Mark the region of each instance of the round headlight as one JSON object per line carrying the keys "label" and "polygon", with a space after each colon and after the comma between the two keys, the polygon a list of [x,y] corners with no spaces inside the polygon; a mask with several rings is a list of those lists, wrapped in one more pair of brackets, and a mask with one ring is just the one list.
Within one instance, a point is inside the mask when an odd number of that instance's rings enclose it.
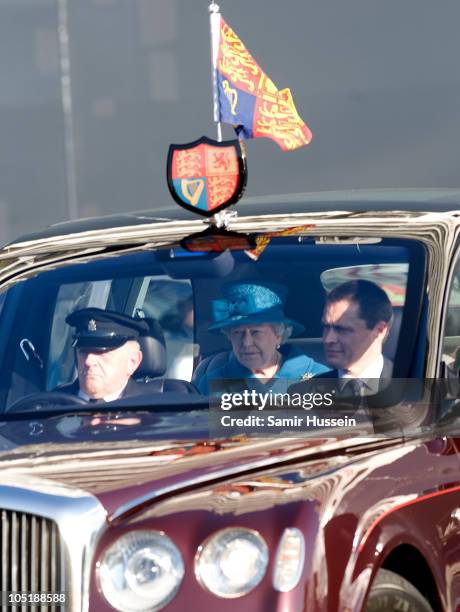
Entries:
{"label": "round headlight", "polygon": [[227,528],[210,537],[198,550],[195,560],[195,572],[198,579],[205,588],[216,595],[225,598],[234,598],[242,596],[248,593],[257,586],[264,577],[268,563],[268,548],[264,540],[258,532],[245,528]]}
{"label": "round headlight", "polygon": [[110,604],[117,610],[124,612],[150,612],[161,609],[174,597],[181,583],[184,573],[184,565],[180,552],[171,539],[161,532],[153,531],[133,531],[121,537],[105,551],[99,567],[99,580],[104,595]]}

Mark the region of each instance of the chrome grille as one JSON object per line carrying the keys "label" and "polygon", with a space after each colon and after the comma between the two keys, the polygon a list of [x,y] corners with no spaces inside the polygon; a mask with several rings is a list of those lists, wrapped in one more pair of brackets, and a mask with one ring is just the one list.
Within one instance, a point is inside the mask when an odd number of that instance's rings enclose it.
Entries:
{"label": "chrome grille", "polygon": [[[61,544],[57,525],[51,520],[26,513],[8,510],[1,510],[0,540],[1,544],[1,564],[0,591],[36,591],[50,593],[64,590],[64,578],[62,568]],[[62,609],[58,607],[50,607],[42,604],[38,606],[15,606],[11,607],[1,606],[1,611],[22,610],[42,612]]]}

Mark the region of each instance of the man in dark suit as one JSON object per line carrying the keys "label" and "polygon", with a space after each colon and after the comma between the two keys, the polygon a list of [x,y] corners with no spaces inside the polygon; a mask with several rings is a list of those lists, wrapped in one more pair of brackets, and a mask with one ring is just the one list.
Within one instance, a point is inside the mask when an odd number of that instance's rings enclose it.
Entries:
{"label": "man in dark suit", "polygon": [[109,402],[121,398],[145,393],[145,385],[134,381],[131,377],[142,361],[142,353],[137,339],[142,335],[148,334],[149,327],[146,321],[115,312],[96,308],[85,308],[73,312],[66,318],[66,322],[75,329],[72,346],[76,349],[76,357],[78,378],[72,384],[63,386],[55,390],[76,395],[87,401],[102,401]]}
{"label": "man in dark suit", "polygon": [[[393,363],[383,355],[383,345],[391,327],[393,316],[392,305],[385,291],[373,282],[365,280],[356,280],[343,283],[334,288],[327,296],[322,319],[324,350],[327,364],[333,369],[315,378],[325,378],[340,379],[339,390],[347,388],[354,395],[366,395],[374,393],[386,386],[392,374]],[[302,393],[302,384],[305,388],[305,382],[290,387],[289,392]]]}

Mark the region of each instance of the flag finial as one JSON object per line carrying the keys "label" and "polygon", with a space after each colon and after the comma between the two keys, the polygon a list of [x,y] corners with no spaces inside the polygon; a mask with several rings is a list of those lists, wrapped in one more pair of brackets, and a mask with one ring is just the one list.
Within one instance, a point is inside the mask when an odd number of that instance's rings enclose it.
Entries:
{"label": "flag finial", "polygon": [[213,113],[214,121],[216,124],[218,141],[222,142],[222,129],[220,121],[217,75],[217,60],[220,42],[220,22],[221,18],[219,5],[212,1],[209,6],[210,20],[211,52],[212,76]]}

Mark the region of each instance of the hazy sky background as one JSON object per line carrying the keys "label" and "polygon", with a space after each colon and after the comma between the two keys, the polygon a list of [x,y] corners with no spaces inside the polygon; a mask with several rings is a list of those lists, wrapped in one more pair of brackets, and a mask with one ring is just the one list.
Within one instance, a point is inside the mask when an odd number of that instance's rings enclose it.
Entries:
{"label": "hazy sky background", "polygon": [[[73,216],[89,216],[175,206],[168,193],[164,174],[169,143],[186,143],[204,135],[216,137],[212,114],[208,1],[195,0],[0,0],[0,242]],[[248,195],[344,189],[399,187],[459,187],[460,109],[459,41],[460,4],[453,0],[435,3],[430,0],[327,0],[320,2],[300,0],[221,0],[222,14],[278,88],[290,87],[299,112],[315,134],[311,146],[285,154],[271,141],[264,139],[248,141]],[[63,39],[57,36],[66,8],[69,39],[72,116],[64,116],[62,92]],[[74,201],[69,196],[69,168],[75,180]]]}

